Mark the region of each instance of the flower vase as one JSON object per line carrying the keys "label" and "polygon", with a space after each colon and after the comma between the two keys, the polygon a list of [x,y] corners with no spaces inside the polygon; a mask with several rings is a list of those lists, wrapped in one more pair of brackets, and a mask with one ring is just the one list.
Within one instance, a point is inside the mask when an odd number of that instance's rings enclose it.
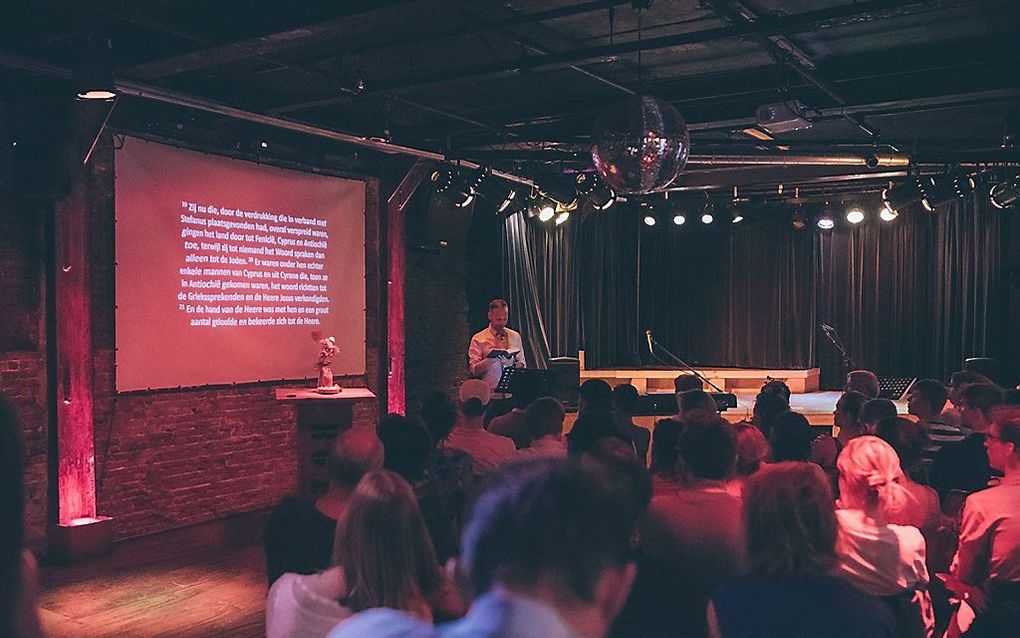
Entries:
{"label": "flower vase", "polygon": [[337,394],[340,390],[339,386],[334,383],[333,372],[329,364],[321,364],[316,391],[323,394]]}

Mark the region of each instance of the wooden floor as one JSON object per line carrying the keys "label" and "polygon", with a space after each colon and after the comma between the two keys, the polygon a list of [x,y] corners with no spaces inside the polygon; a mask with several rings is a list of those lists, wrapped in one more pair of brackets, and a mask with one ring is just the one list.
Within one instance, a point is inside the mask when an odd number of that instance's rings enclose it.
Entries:
{"label": "wooden floor", "polygon": [[267,591],[260,536],[269,512],[256,512],[215,522],[119,543],[111,555],[71,566],[42,565],[43,590],[40,602],[42,622],[46,635],[52,638],[147,637],[264,637],[264,604]]}

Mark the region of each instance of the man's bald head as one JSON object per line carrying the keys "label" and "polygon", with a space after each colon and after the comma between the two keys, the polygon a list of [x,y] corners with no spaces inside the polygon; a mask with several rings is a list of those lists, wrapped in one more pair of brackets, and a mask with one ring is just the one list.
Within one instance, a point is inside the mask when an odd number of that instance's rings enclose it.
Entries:
{"label": "man's bald head", "polygon": [[369,427],[352,427],[338,434],[334,441],[327,464],[331,485],[352,490],[367,472],[383,468],[384,450],[382,444],[373,428]]}

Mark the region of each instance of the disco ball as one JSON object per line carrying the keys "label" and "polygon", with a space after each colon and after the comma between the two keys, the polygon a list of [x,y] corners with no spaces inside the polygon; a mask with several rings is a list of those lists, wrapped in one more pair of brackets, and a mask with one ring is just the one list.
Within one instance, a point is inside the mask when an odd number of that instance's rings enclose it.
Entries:
{"label": "disco ball", "polygon": [[690,140],[685,120],[672,105],[651,96],[635,96],[602,113],[596,122],[592,152],[595,167],[608,184],[621,193],[639,194],[652,192],[666,187],[677,177],[684,167],[689,156]]}

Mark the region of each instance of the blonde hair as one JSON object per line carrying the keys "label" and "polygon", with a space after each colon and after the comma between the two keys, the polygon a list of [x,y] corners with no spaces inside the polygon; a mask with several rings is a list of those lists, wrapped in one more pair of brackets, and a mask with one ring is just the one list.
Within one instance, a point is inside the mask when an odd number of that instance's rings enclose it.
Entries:
{"label": "blonde hair", "polygon": [[905,506],[908,496],[907,492],[903,484],[905,479],[897,453],[887,442],[875,436],[865,435],[850,440],[841,452],[837,461],[841,502],[850,508],[866,510],[870,507],[876,508],[887,515],[899,512]]}
{"label": "blonde hair", "polygon": [[385,470],[377,470],[367,473],[356,487],[345,514],[338,524],[334,545],[333,563],[343,568],[347,589],[338,602],[356,612],[369,608],[384,607],[416,613],[425,605],[436,600],[441,590],[441,575],[434,549],[417,502],[410,485],[396,473]]}

